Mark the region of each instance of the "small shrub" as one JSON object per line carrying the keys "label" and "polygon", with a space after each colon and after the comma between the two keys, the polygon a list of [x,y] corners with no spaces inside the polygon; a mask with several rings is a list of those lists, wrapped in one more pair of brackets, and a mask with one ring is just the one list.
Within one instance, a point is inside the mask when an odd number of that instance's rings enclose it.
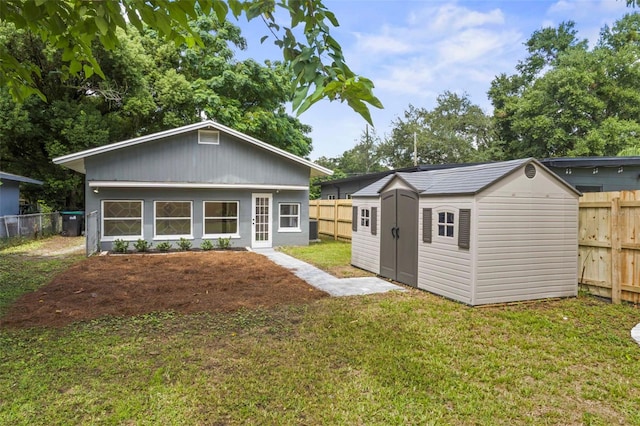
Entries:
{"label": "small shrub", "polygon": [[172,248],[172,244],[169,242],[165,242],[158,243],[156,247],[159,251],[163,252],[167,252]]}
{"label": "small shrub", "polygon": [[201,244],[201,249],[205,251],[208,251],[213,249],[214,247],[213,243],[209,240],[203,240]]}
{"label": "small shrub", "polygon": [[134,244],[135,249],[139,252],[146,252],[151,248],[152,244],[152,243],[142,239],[138,239]]}
{"label": "small shrub", "polygon": [[117,253],[124,253],[128,252],[129,242],[120,239],[116,239],[113,243],[113,251]]}
{"label": "small shrub", "polygon": [[180,238],[179,242],[178,240],[178,245],[180,249],[180,250],[185,251],[189,250],[192,246],[192,245],[191,241],[190,241],[185,238]]}
{"label": "small shrub", "polygon": [[228,249],[232,246],[231,239],[230,237],[224,238],[220,237],[219,239],[218,237],[217,247],[220,249],[224,250]]}

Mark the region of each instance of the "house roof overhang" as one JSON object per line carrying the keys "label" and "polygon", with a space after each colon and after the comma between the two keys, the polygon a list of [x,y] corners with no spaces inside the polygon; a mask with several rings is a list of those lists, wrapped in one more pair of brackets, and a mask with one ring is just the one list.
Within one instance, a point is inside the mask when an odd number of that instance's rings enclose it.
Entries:
{"label": "house roof overhang", "polygon": [[282,157],[309,168],[311,177],[329,176],[333,174],[331,170],[262,141],[211,120],[207,120],[201,122],[188,125],[155,133],[78,152],[59,157],[53,159],[53,162],[84,174],[86,173],[85,164],[85,158],[128,147],[177,135],[193,131],[204,129],[217,130],[226,133],[266,151],[271,152]]}

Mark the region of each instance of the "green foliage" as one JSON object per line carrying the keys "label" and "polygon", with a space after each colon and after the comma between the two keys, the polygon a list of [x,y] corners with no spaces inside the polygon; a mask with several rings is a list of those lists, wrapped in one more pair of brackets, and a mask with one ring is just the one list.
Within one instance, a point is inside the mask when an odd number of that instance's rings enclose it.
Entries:
{"label": "green foliage", "polygon": [[201,244],[201,249],[205,251],[209,251],[213,249],[214,247],[214,246],[211,240],[203,240]]}
{"label": "green foliage", "polygon": [[634,146],[630,146],[624,149],[617,153],[617,156],[640,156],[640,148],[639,144]]}
{"label": "green foliage", "polygon": [[222,238],[224,237],[219,237],[216,245],[218,249],[226,250],[227,249],[231,248],[232,244],[231,239],[230,237]]}
{"label": "green foliage", "polygon": [[379,148],[383,163],[392,168],[408,167],[414,165],[414,134],[417,147],[417,164],[439,164],[468,162],[485,160],[489,156],[486,152],[493,139],[492,123],[479,106],[472,104],[467,94],[461,96],[447,91],[437,97],[437,103],[432,111],[410,105],[403,118],[398,118],[394,121],[391,135]]}
{"label": "green foliage", "polygon": [[147,252],[152,247],[152,243],[149,242],[143,239],[139,239],[133,244],[135,249],[139,252]]}
{"label": "green foliage", "polygon": [[116,239],[113,243],[113,251],[117,253],[127,253],[129,245],[129,242],[121,239]]}
{"label": "green foliage", "polygon": [[161,242],[156,245],[156,248],[161,252],[167,252],[172,248],[172,244],[170,242],[166,241],[165,242]]}
{"label": "green foliage", "polygon": [[191,241],[183,237],[181,237],[177,243],[180,250],[184,251],[188,251],[192,246],[192,245]]}
{"label": "green foliage", "polygon": [[626,147],[636,144],[640,128],[640,68],[635,64],[640,53],[640,41],[637,36],[640,15],[630,14],[617,21],[612,28],[605,26],[595,47],[589,51],[586,41],[578,39],[572,22],[561,24],[557,29],[547,28],[535,32],[527,43],[530,55],[515,67],[519,73],[511,76],[501,75],[493,81],[489,96],[493,104],[498,142],[493,146],[494,150],[503,152],[505,158],[527,157],[584,156],[614,155]]}
{"label": "green foliage", "polygon": [[[99,61],[93,47],[98,44],[107,51],[113,51],[123,45],[118,35],[122,30],[129,31],[134,28],[141,32],[148,28],[155,32],[163,44],[178,46],[185,45],[190,48],[204,46],[206,34],[188,23],[202,16],[216,16],[219,22],[227,22],[230,17],[237,19],[243,14],[248,21],[259,18],[266,24],[271,35],[263,37],[261,41],[274,36],[274,43],[282,50],[284,62],[293,74],[293,109],[301,113],[321,99],[344,101],[371,124],[371,118],[367,104],[379,108],[383,106],[373,94],[373,82],[353,73],[346,63],[339,43],[331,36],[330,29],[339,25],[335,15],[326,8],[321,0],[304,1],[286,0],[279,3],[256,0],[243,2],[236,0],[202,0],[176,2],[169,0],[129,0],[122,2],[89,2],[82,0],[44,1],[6,0],[0,3],[0,16],[15,29],[29,31],[50,48],[58,51],[62,62],[55,70],[63,81],[81,78],[89,79],[97,75],[104,79],[109,72]],[[2,49],[0,59],[0,87],[7,87],[14,98],[21,101],[34,93],[44,100],[46,95],[37,82],[44,74],[36,61],[22,61],[18,55]],[[281,13],[288,14],[289,25],[283,25],[275,20]]]}

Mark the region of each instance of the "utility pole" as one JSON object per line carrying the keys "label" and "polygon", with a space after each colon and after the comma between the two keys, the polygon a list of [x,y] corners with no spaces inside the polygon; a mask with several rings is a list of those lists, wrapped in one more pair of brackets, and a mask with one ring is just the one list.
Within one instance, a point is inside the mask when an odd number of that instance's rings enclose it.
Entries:
{"label": "utility pole", "polygon": [[414,166],[417,166],[417,139],[416,132],[414,132],[414,149],[413,154]]}

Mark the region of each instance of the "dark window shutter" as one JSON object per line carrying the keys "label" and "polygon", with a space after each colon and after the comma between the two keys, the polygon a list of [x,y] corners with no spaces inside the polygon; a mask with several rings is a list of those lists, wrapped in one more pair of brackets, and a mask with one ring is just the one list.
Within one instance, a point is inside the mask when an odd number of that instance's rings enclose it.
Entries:
{"label": "dark window shutter", "polygon": [[358,208],[357,206],[353,206],[352,209],[352,231],[357,231],[358,213]]}
{"label": "dark window shutter", "polygon": [[459,223],[458,242],[458,246],[461,248],[470,249],[470,243],[471,209],[459,209]]}
{"label": "dark window shutter", "polygon": [[371,220],[370,226],[372,236],[377,234],[377,207],[372,207],[371,209],[371,213],[370,222]]}
{"label": "dark window shutter", "polygon": [[423,208],[423,213],[422,236],[423,242],[428,243],[432,242],[432,208]]}

